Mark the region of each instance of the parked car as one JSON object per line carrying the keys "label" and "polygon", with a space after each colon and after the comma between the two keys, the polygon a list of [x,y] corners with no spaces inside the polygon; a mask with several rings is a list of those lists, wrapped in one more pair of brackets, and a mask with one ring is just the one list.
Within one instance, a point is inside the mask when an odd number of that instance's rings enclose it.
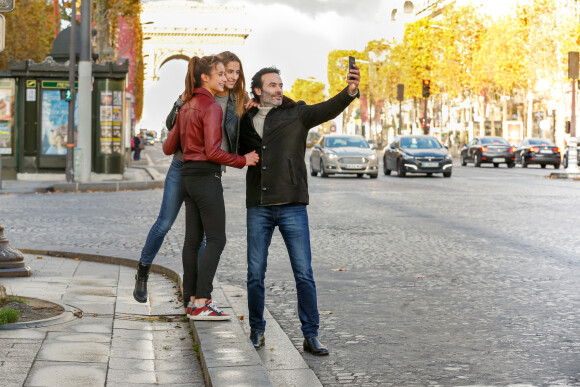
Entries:
{"label": "parked car", "polygon": [[553,165],[555,169],[559,169],[561,161],[560,149],[551,141],[546,139],[532,138],[527,139],[523,139],[516,148],[516,163],[520,163],[524,169],[531,164],[540,164],[542,169],[549,165]]}
{"label": "parked car", "polygon": [[346,135],[328,134],[323,136],[318,144],[315,144],[310,155],[310,160],[311,176],[317,176],[319,172],[322,177],[327,177],[332,174],[355,174],[359,177],[363,177],[366,174],[373,178],[378,178],[378,158],[375,152],[363,137],[358,135]]}
{"label": "parked car", "polygon": [[[568,168],[568,156],[569,150],[567,146],[565,152],[563,159],[563,164],[564,168]],[[577,163],[579,167],[580,165],[580,147],[578,147],[577,150]]]}
{"label": "parked car", "polygon": [[506,163],[509,169],[515,167],[515,147],[511,146],[506,140],[500,137],[483,136],[473,138],[471,141],[463,146],[460,157],[462,166],[466,166],[469,163],[474,163],[474,167],[479,167],[484,163],[492,163],[495,167],[499,167],[499,164]]}
{"label": "parked car", "polygon": [[318,143],[321,137],[321,134],[316,130],[318,129],[311,129],[308,133],[306,143],[306,147],[309,148],[313,147],[314,145]]}
{"label": "parked car", "polygon": [[154,145],[155,141],[155,132],[151,133],[152,132],[146,132],[144,138],[146,146],[147,145]]}
{"label": "parked car", "polygon": [[452,159],[446,148],[434,137],[423,135],[408,135],[406,136],[398,136],[384,149],[383,160],[383,170],[385,175],[390,175],[392,171],[397,171],[398,177],[405,177],[407,173],[425,173],[430,176],[434,173],[442,173],[445,178],[451,177],[452,173]]}

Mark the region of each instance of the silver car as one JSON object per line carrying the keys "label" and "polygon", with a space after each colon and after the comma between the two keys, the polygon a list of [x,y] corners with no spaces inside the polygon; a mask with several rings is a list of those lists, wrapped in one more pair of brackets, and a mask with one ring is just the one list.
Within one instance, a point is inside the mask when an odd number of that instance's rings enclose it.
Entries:
{"label": "silver car", "polygon": [[319,172],[322,177],[327,177],[332,174],[355,174],[359,177],[363,177],[366,174],[373,178],[378,178],[378,158],[375,151],[376,147],[369,145],[365,139],[359,135],[343,135],[332,134],[323,136],[319,143],[315,145],[310,155],[310,160],[311,176],[317,176]]}

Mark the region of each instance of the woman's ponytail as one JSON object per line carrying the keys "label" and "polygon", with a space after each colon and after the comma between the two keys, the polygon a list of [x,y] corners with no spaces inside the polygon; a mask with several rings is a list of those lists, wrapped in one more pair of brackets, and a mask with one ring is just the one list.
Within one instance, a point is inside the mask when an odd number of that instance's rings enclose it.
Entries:
{"label": "woman's ponytail", "polygon": [[211,75],[211,71],[218,63],[222,63],[220,59],[216,56],[212,55],[200,58],[197,56],[192,57],[189,62],[185,83],[185,88],[186,102],[190,100],[193,96],[193,92],[195,88],[202,87],[202,81],[201,76],[202,74]]}
{"label": "woman's ponytail", "polygon": [[193,95],[193,90],[199,85],[196,85],[195,70],[196,66],[200,59],[198,56],[195,56],[190,59],[189,63],[186,77],[185,82],[185,89],[186,101],[189,101]]}

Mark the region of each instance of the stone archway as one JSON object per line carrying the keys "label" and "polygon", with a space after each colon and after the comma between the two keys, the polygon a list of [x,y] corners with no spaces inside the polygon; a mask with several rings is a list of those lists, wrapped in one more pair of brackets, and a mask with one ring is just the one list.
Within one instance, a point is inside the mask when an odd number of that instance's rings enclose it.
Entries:
{"label": "stone archway", "polygon": [[161,0],[144,2],[141,18],[143,26],[143,59],[145,67],[144,80],[146,84],[157,81],[160,68],[171,59],[183,59],[188,61],[193,56],[199,56],[218,53],[225,50],[235,50],[231,47],[243,45],[251,30],[245,26],[245,7],[208,4],[182,0]]}

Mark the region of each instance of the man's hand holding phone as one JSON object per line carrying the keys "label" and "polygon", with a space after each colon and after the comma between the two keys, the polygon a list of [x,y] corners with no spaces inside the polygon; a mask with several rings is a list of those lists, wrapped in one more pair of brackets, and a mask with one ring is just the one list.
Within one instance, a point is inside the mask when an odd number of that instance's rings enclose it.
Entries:
{"label": "man's hand holding phone", "polygon": [[349,55],[349,72],[347,75],[348,91],[351,96],[357,93],[359,82],[360,84],[360,72],[358,67],[355,62],[355,58]]}

